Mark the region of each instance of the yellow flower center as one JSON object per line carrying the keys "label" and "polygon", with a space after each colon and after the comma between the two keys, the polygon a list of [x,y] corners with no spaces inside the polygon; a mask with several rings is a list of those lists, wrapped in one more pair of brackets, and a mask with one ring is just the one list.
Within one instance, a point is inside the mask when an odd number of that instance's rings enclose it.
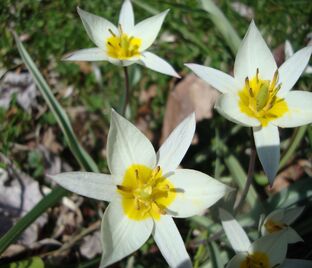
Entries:
{"label": "yellow flower center", "polygon": [[248,255],[242,263],[241,261],[240,268],[270,268],[269,259],[267,255],[265,253],[261,252],[255,252],[253,253]]}
{"label": "yellow flower center", "polygon": [[279,222],[276,222],[270,219],[268,219],[264,225],[264,226],[269,233],[273,233],[281,230],[285,228],[286,227],[288,226],[284,224]]}
{"label": "yellow flower center", "polygon": [[143,165],[137,164],[133,164],[126,170],[122,184],[117,186],[118,192],[122,197],[122,204],[124,212],[130,219],[139,221],[151,217],[156,220],[159,220],[161,216],[167,213],[167,208],[175,199],[177,190],[175,189],[173,184],[166,178],[162,176],[162,171],[159,166],[154,169],[151,169]]}
{"label": "yellow flower center", "polygon": [[258,68],[256,74],[250,81],[247,76],[245,80],[245,85],[239,93],[239,106],[241,111],[251,117],[253,117],[259,120],[262,126],[267,126],[270,121],[278,118],[284,115],[288,110],[287,104],[284,99],[278,97],[277,94],[280,89],[281,84],[277,84],[278,80],[278,71],[276,71],[274,75],[272,80],[264,80],[260,79],[259,74]]}
{"label": "yellow flower center", "polygon": [[140,56],[139,48],[140,48],[142,41],[140,38],[129,36],[125,33],[122,30],[121,25],[119,25],[119,32],[117,35],[110,30],[111,35],[106,41],[107,53],[110,57],[118,59],[123,60],[129,59],[135,56]]}

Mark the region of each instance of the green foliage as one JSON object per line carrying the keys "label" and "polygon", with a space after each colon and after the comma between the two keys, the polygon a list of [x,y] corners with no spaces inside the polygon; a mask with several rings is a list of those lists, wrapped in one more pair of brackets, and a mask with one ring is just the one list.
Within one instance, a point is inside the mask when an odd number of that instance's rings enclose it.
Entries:
{"label": "green foliage", "polygon": [[45,266],[43,260],[39,257],[35,257],[28,259],[19,261],[5,265],[0,265],[0,268],[44,268]]}

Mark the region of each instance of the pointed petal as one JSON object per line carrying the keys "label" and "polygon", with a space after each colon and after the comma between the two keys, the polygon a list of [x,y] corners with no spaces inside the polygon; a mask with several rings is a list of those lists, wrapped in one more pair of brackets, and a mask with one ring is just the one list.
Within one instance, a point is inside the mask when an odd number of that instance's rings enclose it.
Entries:
{"label": "pointed petal", "polygon": [[303,212],[304,208],[305,207],[293,207],[295,208],[279,209],[275,210],[269,214],[266,218],[266,220],[268,219],[272,219],[273,221],[277,221],[285,224],[288,225],[292,224],[300,215]]}
{"label": "pointed petal", "polygon": [[67,172],[54,175],[49,175],[51,178],[63,187],[68,190],[84,196],[106,201],[112,201],[117,195],[117,189],[115,184],[111,175],[89,172]]}
{"label": "pointed petal", "polygon": [[305,91],[299,91],[290,91],[284,98],[287,104],[289,111],[285,113],[282,117],[278,118],[271,123],[280,127],[296,127],[312,123],[312,93]]}
{"label": "pointed petal", "polygon": [[103,18],[83,10],[78,7],[77,6],[77,11],[82,21],[86,31],[89,37],[99,48],[106,49],[106,39],[111,36],[110,30],[116,33],[118,32],[117,28],[110,22],[107,20]]}
{"label": "pointed petal", "polygon": [[293,48],[289,40],[286,40],[284,46],[285,59],[287,60],[288,59],[294,54]]}
{"label": "pointed petal", "polygon": [[120,183],[124,175],[124,173],[131,165],[136,164],[141,164],[154,169],[156,162],[156,154],[152,145],[145,135],[132,124],[112,109],[111,118],[111,125],[109,130],[107,146],[108,160],[108,166],[115,180],[117,180],[117,184]]}
{"label": "pointed petal", "polygon": [[230,260],[226,266],[226,268],[237,268],[241,266],[241,264],[246,258],[248,256],[247,253],[243,254],[245,253],[240,253],[238,254],[237,254]]}
{"label": "pointed petal", "polygon": [[159,32],[165,18],[169,10],[165,11],[142,21],[136,25],[135,26],[131,35],[140,38],[142,41],[142,45],[141,43],[140,51],[143,51],[149,48],[155,40]]}
{"label": "pointed petal", "polygon": [[106,53],[103,49],[99,48],[90,48],[88,49],[84,49],[73,52],[65,56],[62,60],[71,61],[103,61],[108,60],[108,56],[107,58]]}
{"label": "pointed petal", "polygon": [[266,174],[269,179],[271,186],[275,178],[278,169],[280,157],[280,142],[278,129],[276,126],[269,124],[268,126],[264,127],[253,128],[254,139],[259,159]]}
{"label": "pointed petal", "polygon": [[197,64],[184,64],[189,68],[200,78],[215,88],[222,93],[235,92],[240,88],[238,84],[233,77],[227,74],[215,69],[201,65]]}
{"label": "pointed petal", "polygon": [[181,122],[172,132],[162,145],[157,153],[157,163],[162,169],[164,174],[165,174],[176,169],[182,160],[189,147],[191,144],[194,135],[196,124],[195,117],[195,113],[192,113]]}
{"label": "pointed petal", "polygon": [[249,239],[246,233],[240,225],[232,215],[225,210],[221,208],[220,210],[219,208],[219,213],[223,228],[230,243],[232,247],[236,253],[244,252],[248,252],[248,250],[251,244]]}
{"label": "pointed petal", "polygon": [[119,17],[119,24],[121,25],[122,29],[125,33],[131,32],[133,30],[134,26],[134,19],[133,8],[130,0],[125,0],[122,5]]}
{"label": "pointed petal", "polygon": [[262,237],[254,242],[251,246],[249,250],[249,252],[253,253],[256,252],[262,252],[266,253],[269,258],[270,262],[270,267],[274,267],[282,263],[285,259],[287,251],[287,233],[283,231],[273,234]]}
{"label": "pointed petal", "polygon": [[288,227],[286,231],[287,233],[287,243],[291,244],[293,243],[304,242],[303,238],[292,228],[290,227]]}
{"label": "pointed petal", "polygon": [[309,61],[312,51],[312,46],[308,46],[298,51],[286,61],[282,64],[278,71],[279,71],[279,83],[281,83],[281,88],[279,92],[278,91],[278,96],[283,97],[291,90],[305,69]]}
{"label": "pointed petal", "polygon": [[215,107],[222,116],[235,123],[245,126],[259,126],[260,122],[256,119],[252,117],[250,117],[244,113],[240,111],[238,96],[235,94],[228,93],[222,95],[218,97]]}
{"label": "pointed petal", "polygon": [[153,236],[155,241],[163,256],[166,260],[170,267],[179,267],[184,268],[193,267],[189,256],[185,248],[184,243],[180,234],[173,220],[170,216],[162,216],[159,220],[155,221],[155,224],[153,232]]}
{"label": "pointed petal", "polygon": [[234,67],[234,75],[235,79],[243,82],[247,76],[250,78],[255,77],[257,68],[259,69],[259,72],[262,79],[267,79],[271,80],[273,76],[275,71],[277,70],[277,66],[274,58],[270,50],[267,45],[256,26],[253,20],[243,40],[236,56]]}
{"label": "pointed petal", "polygon": [[102,242],[103,252],[100,267],[105,267],[121,259],[137,250],[146,242],[150,235],[152,231],[153,227],[153,223],[152,218],[144,220],[138,221],[130,220],[124,213],[121,204],[120,200],[116,200],[117,202],[110,203],[105,212],[102,220],[101,231],[102,237]]}
{"label": "pointed petal", "polygon": [[147,51],[143,53],[142,52],[142,56],[139,63],[140,63],[146,67],[153,70],[163,74],[169,75],[175,77],[180,78],[180,77],[170,64],[166,61],[153,53]]}
{"label": "pointed petal", "polygon": [[312,262],[311,260],[295,259],[285,259],[284,263],[281,266],[281,268],[311,268],[312,266]]}
{"label": "pointed petal", "polygon": [[172,183],[177,191],[175,200],[173,202],[168,208],[168,213],[175,217],[190,217],[202,213],[206,209],[214,204],[220,199],[229,191],[231,190],[230,188],[207,175],[201,172],[195,170],[185,169],[177,169],[168,178]]}

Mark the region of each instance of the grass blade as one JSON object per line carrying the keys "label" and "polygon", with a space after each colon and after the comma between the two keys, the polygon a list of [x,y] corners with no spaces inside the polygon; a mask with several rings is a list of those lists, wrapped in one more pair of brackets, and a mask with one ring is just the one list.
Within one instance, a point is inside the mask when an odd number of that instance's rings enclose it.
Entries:
{"label": "grass blade", "polygon": [[16,34],[14,35],[18,50],[23,60],[31,74],[37,86],[56,119],[65,137],[69,147],[71,151],[77,160],[83,168],[89,171],[98,172],[97,166],[92,159],[79,143],[74,133],[67,115],[52,93],[50,88],[33,61],[26,50],[23,45],[19,40]]}
{"label": "grass blade", "polygon": [[[63,109],[53,95],[49,87],[36,66],[30,57],[23,45],[18,39],[18,37],[14,33],[15,40],[20,54],[27,67],[31,73],[41,93],[55,117],[65,136],[70,149],[77,160],[80,163],[81,167],[88,171],[98,172],[98,168],[92,159],[80,145],[74,133],[69,120]],[[22,218],[4,235],[0,238],[0,254],[13,242],[18,238],[25,229],[29,226],[42,214],[49,208],[53,206],[64,196],[69,192],[61,187],[56,187]]]}
{"label": "grass blade", "polygon": [[236,54],[241,42],[241,40],[239,36],[231,24],[228,20],[224,15],[222,11],[218,8],[212,0],[200,0],[203,9],[208,12],[212,21],[223,36],[228,45],[231,49],[234,55],[236,55]]}

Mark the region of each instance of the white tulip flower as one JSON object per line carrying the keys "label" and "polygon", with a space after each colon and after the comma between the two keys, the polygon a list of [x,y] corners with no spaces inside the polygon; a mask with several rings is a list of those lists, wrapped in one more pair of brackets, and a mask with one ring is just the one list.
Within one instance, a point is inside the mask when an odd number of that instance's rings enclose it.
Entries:
{"label": "white tulip flower", "polygon": [[294,207],[296,208],[280,209],[275,210],[266,216],[261,227],[261,233],[263,236],[278,232],[285,231],[287,232],[287,239],[288,243],[295,243],[299,242],[303,240],[297,232],[292,228],[290,226],[300,215],[303,211],[304,207]]}
{"label": "white tulip flower", "polygon": [[177,168],[191,143],[195,129],[195,117],[194,112],[179,124],[160,148],[157,154],[149,140],[133,125],[114,111],[112,111],[111,120],[111,125],[108,136],[107,151],[107,157],[108,165],[111,175],[86,172],[68,172],[52,176],[53,179],[65,188],[81,195],[110,202],[104,214],[101,227],[103,252],[101,263],[101,267],[107,266],[121,259],[139,249],[147,240],[151,234],[170,267],[191,267],[191,262],[181,237],[172,217],[190,217],[202,212],[223,197],[230,188],[205,174],[194,170]]}
{"label": "white tulip flower", "polygon": [[236,254],[227,264],[226,268],[271,268],[280,267],[285,261],[287,250],[287,236],[286,232],[281,232],[264,236],[257,240],[251,243],[247,235],[243,229],[230,213],[220,208],[220,217],[224,230],[229,241]]}
{"label": "white tulip flower", "polygon": [[108,61],[116,65],[127,66],[136,63],[143,65],[148,68],[161,73],[177,77],[179,76],[170,64],[153,53],[146,51],[152,44],[155,40],[163,23],[165,17],[169,10],[163,12],[152,17],[146,19],[135,25],[132,5],[130,0],[125,0],[120,11],[118,26],[103,18],[83,10],[78,7],[77,10],[81,18],[82,22],[89,37],[97,47],[93,48],[82,49],[72,53],[63,59],[70,61]]}
{"label": "white tulip flower", "polygon": [[296,127],[307,124],[312,123],[312,93],[304,91],[291,91],[291,90],[309,62],[312,50],[312,46],[305,47],[296,53],[278,68],[272,54],[253,21],[252,21],[237,53],[234,66],[234,77],[212,68],[203,66],[196,64],[186,64],[194,73],[220,91],[223,94],[217,99],[216,108],[223,116],[236,123],[253,128],[254,139],[258,155],[267,176],[272,185],[278,169],[280,157],[280,140],[278,131],[278,127]]}

